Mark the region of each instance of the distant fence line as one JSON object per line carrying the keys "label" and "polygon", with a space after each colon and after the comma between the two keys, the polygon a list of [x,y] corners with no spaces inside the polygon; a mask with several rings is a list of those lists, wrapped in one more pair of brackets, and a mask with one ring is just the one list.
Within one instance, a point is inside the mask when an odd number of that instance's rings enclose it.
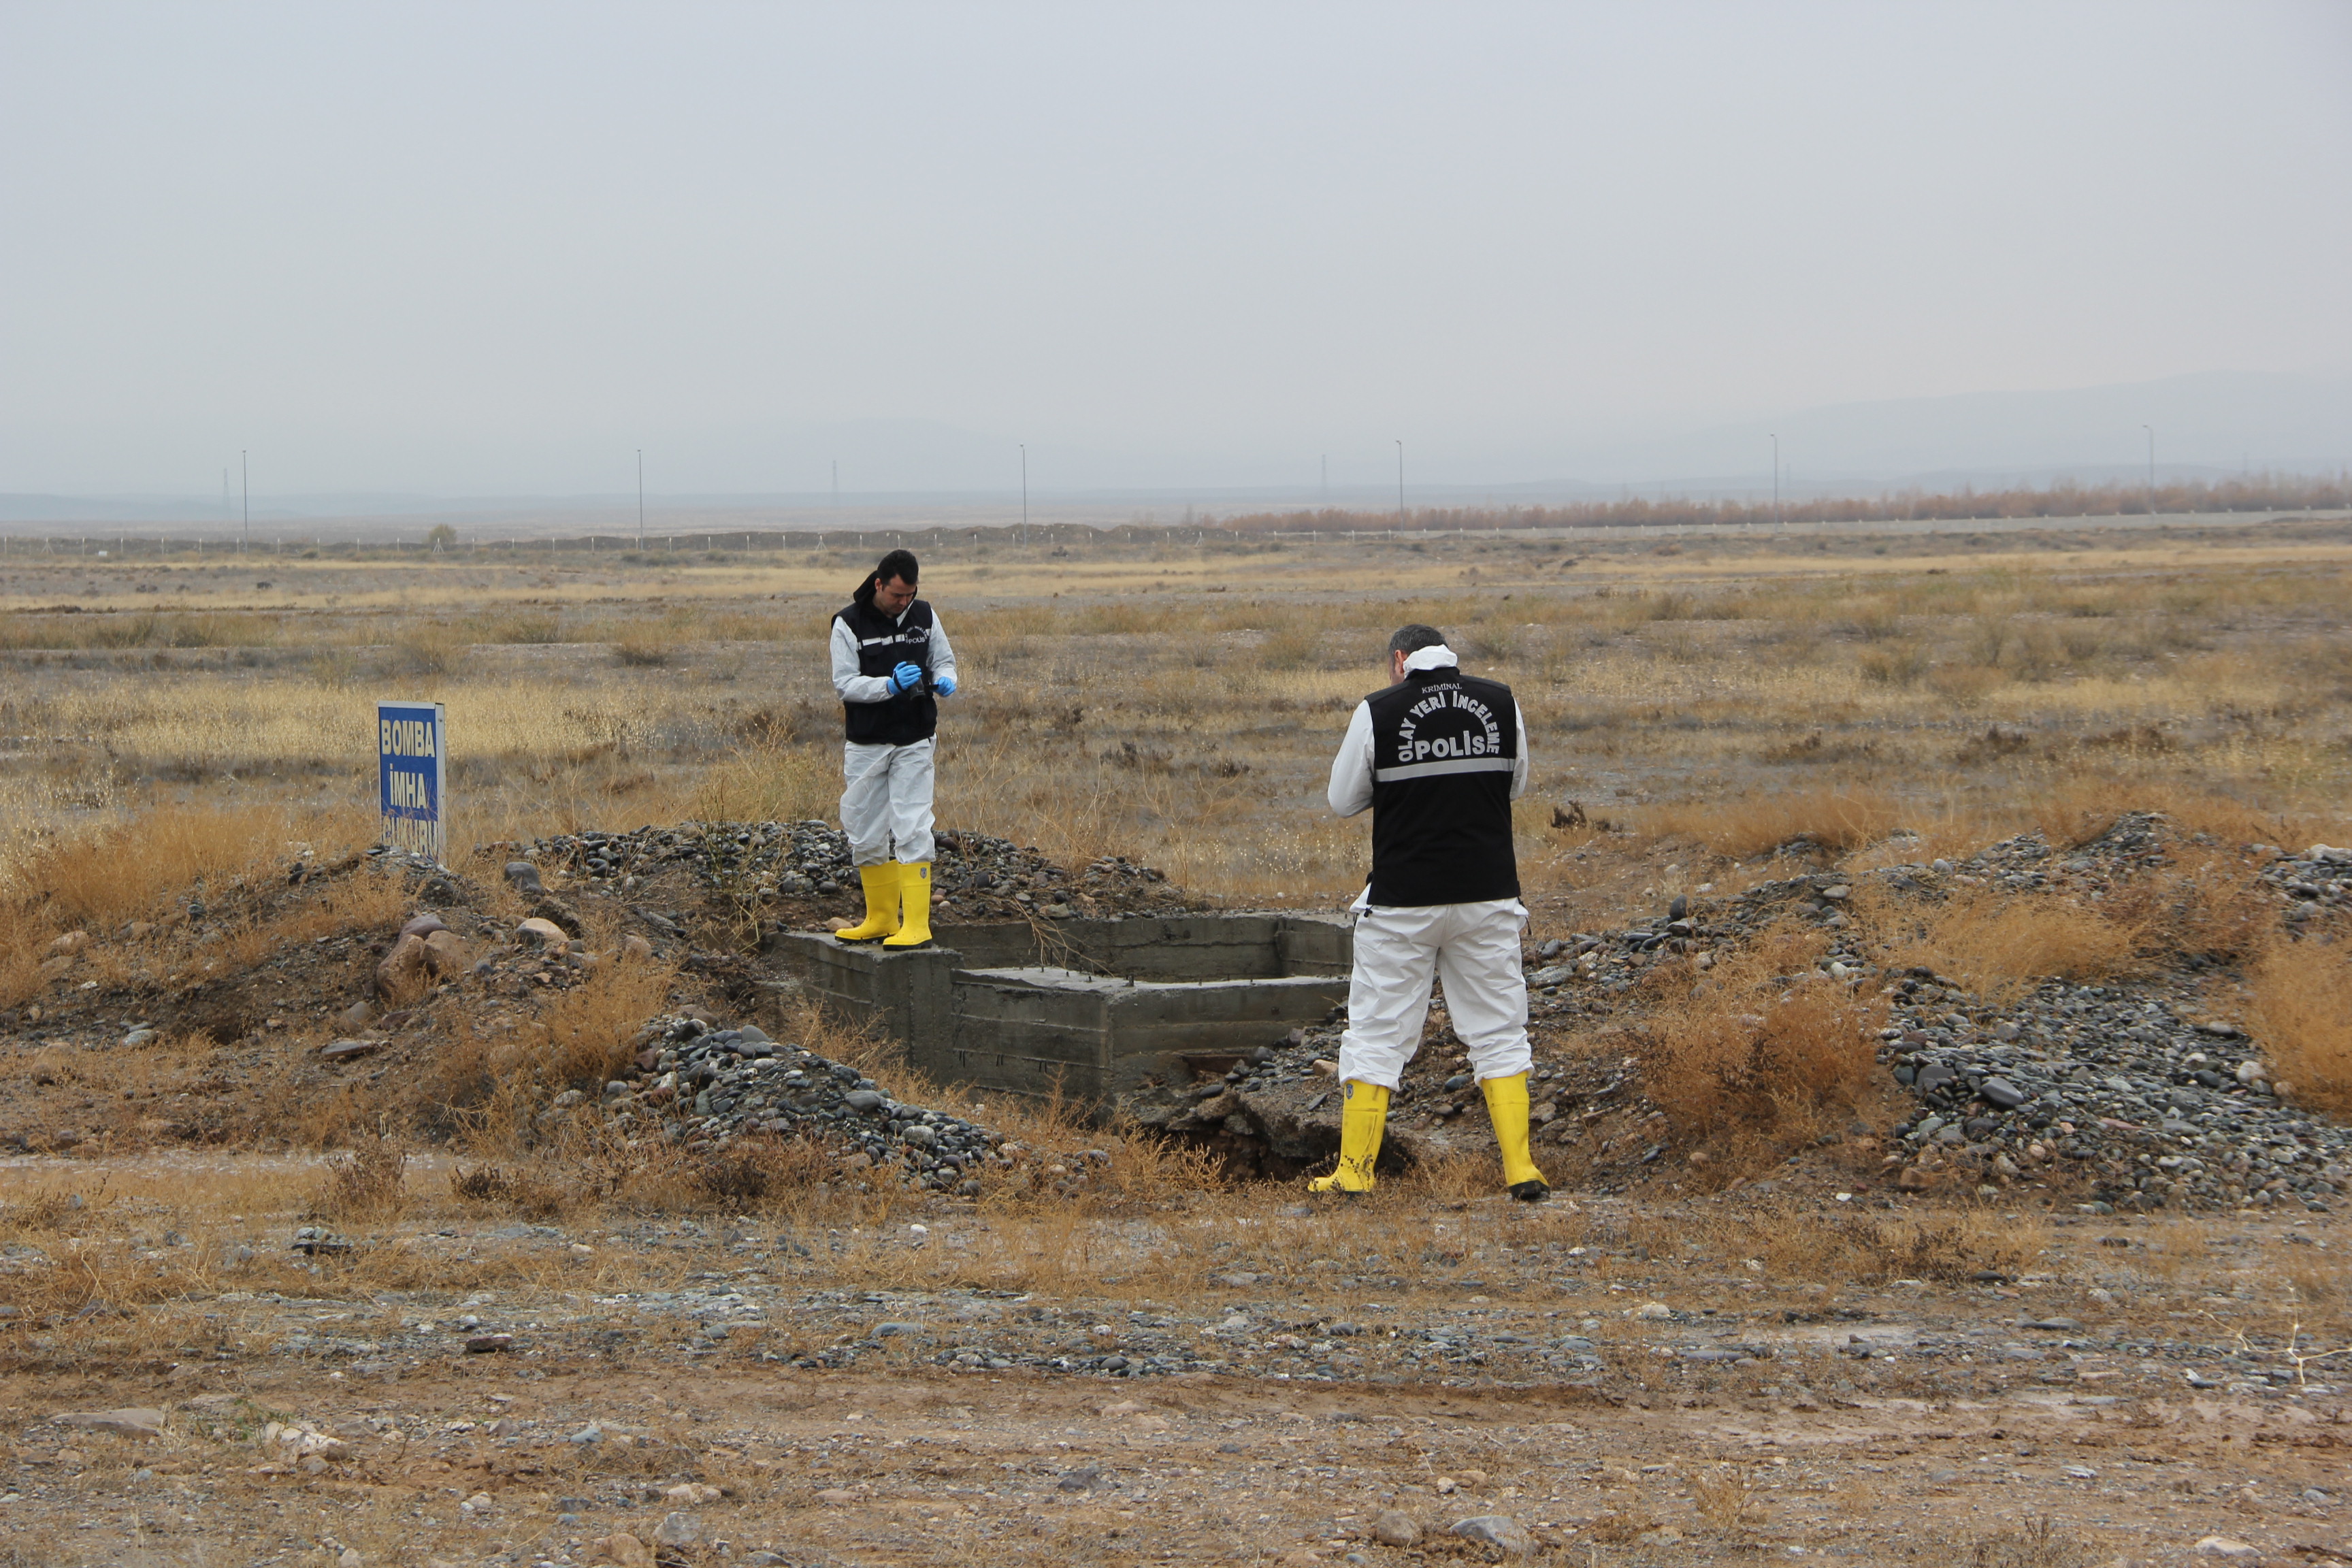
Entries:
{"label": "distant fence line", "polygon": [[0,533],[0,558],[70,557],[101,560],[472,558],[502,560],[582,553],[635,563],[686,556],[734,558],[898,545],[935,548],[959,543],[1209,545],[1242,546],[1267,536],[1333,541],[1406,537],[1432,542],[1476,535],[1572,538],[1738,536],[1771,531],[1880,530],[1901,533],[2046,525],[2147,527],[2247,522],[2282,515],[2352,508],[2352,473],[2332,479],[2253,479],[2138,487],[2070,487],[1986,492],[1906,493],[1864,499],[1785,500],[1780,507],[1747,500],[1629,500],[1557,506],[1407,509],[1400,512],[1322,509],[1105,525],[1070,522],[838,529],[700,530],[638,535],[627,532],[500,539],[465,534],[445,523],[411,537],[333,539],[273,530],[259,537],[143,534],[122,528],[37,535]]}

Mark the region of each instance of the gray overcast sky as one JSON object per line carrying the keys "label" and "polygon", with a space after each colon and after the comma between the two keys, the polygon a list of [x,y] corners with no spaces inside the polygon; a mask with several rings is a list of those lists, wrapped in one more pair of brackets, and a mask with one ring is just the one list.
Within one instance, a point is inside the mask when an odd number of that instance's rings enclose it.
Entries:
{"label": "gray overcast sky", "polygon": [[2321,4],[1391,5],[98,5],[0,3],[0,489],[205,491],[250,447],[258,490],[621,491],[642,445],[665,491],[822,489],[831,452],[854,448],[851,489],[949,479],[1027,439],[1040,483],[1258,484],[1332,460],[1335,481],[1378,479],[1403,436],[1428,479],[1550,478],[1596,442],[1847,401],[2100,384],[2216,370],[2347,374],[2352,343],[2352,5]]}

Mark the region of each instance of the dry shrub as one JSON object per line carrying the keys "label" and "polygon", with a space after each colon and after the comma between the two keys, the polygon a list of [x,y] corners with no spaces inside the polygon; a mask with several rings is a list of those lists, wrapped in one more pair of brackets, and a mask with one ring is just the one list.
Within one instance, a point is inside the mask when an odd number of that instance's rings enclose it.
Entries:
{"label": "dry shrub", "polygon": [[1169,1202],[1181,1195],[1215,1190],[1225,1184],[1222,1160],[1213,1150],[1204,1146],[1182,1144],[1145,1136],[1126,1136],[1110,1143],[1110,1161],[1088,1192],[1093,1199],[1114,1205],[1142,1205]]}
{"label": "dry shrub", "polygon": [[1921,1214],[1774,1207],[1742,1215],[1735,1234],[1718,1245],[1735,1246],[1761,1259],[1775,1276],[1831,1281],[1881,1282],[1900,1278],[1958,1284],[1987,1270],[2011,1276],[2023,1272],[2046,1248],[2047,1226],[2030,1216],[1973,1209]]}
{"label": "dry shrub", "polygon": [[1740,859],[1803,840],[1832,852],[1846,853],[1886,834],[1899,823],[1901,814],[1894,798],[1874,790],[1822,789],[1751,796],[1718,805],[1689,805],[1660,808],[1649,815],[1646,824],[1657,832],[1691,837],[1717,854]]}
{"label": "dry shrub", "polygon": [[2033,824],[2060,850],[2090,842],[2127,812],[2160,812],[2174,833],[2184,837],[2204,834],[2231,847],[2258,842],[2300,845],[2326,836],[2328,818],[2260,807],[2236,797],[2183,783],[2093,774],[2064,777],[2042,788],[2029,804]]}
{"label": "dry shrub", "polygon": [[306,885],[306,897],[266,919],[241,923],[211,940],[212,952],[199,950],[184,962],[201,962],[204,957],[216,958],[220,968],[233,972],[248,969],[295,945],[358,930],[379,931],[405,918],[415,907],[415,893],[401,876],[369,866],[334,880]]}
{"label": "dry shrub", "polygon": [[87,1194],[61,1187],[45,1187],[31,1194],[0,1202],[0,1235],[14,1237],[77,1230],[91,1223],[111,1202],[102,1178],[94,1193]]}
{"label": "dry shrub", "polygon": [[465,629],[476,644],[551,645],[561,641],[561,623],[559,614],[515,607],[505,607],[476,616],[465,623]]}
{"label": "dry shrub", "polygon": [[573,1208],[579,1196],[576,1187],[543,1172],[487,1164],[452,1172],[450,1193],[463,1203],[521,1215],[537,1219],[553,1218]]}
{"label": "dry shrub", "polygon": [[1325,623],[1318,617],[1307,617],[1286,623],[1265,635],[1257,647],[1258,658],[1265,668],[1279,669],[1312,668],[1320,663]]}
{"label": "dry shrub", "polygon": [[[456,1171],[449,1181],[452,1194],[467,1205],[542,1219],[616,1206],[637,1212],[741,1214],[759,1207],[798,1206],[820,1197],[820,1184],[844,1178],[843,1152],[810,1139],[745,1138],[712,1152],[693,1152],[656,1139],[633,1144],[621,1130],[589,1112],[540,1129],[532,1148],[518,1148],[510,1126],[491,1123],[469,1140],[478,1149],[504,1148],[498,1158]],[[890,1209],[911,1196],[891,1184],[885,1170],[872,1196],[847,1200],[864,1208]]]}
{"label": "dry shrub", "polygon": [[1635,1499],[1622,1511],[1611,1509],[1595,1517],[1588,1528],[1591,1538],[1603,1544],[1617,1546],[1629,1545],[1649,1531],[1658,1529],[1662,1521],[1645,1506]]}
{"label": "dry shrub", "polygon": [[553,1096],[569,1088],[593,1096],[630,1061],[635,1037],[646,1019],[662,1010],[677,974],[674,965],[607,959],[572,987],[551,998],[542,1013],[508,1035],[484,1035],[471,1017],[460,1016],[452,1037],[384,1097],[384,1107],[401,1110],[434,1134],[487,1141],[492,1146],[513,1146],[530,1140],[535,1118]]}
{"label": "dry shrub", "polygon": [[444,621],[414,623],[396,633],[390,645],[391,664],[397,672],[413,675],[441,675],[448,673],[469,645],[461,632]]}
{"label": "dry shrub", "polygon": [[810,1193],[820,1184],[841,1174],[840,1153],[807,1138],[758,1139],[740,1141],[692,1170],[689,1179],[694,1191],[710,1203],[735,1213],[782,1197]]}
{"label": "dry shrub", "polygon": [[2352,1297],[2352,1268],[2322,1260],[2296,1260],[2284,1267],[2285,1278],[2297,1300],[2309,1308],[2342,1310]]}
{"label": "dry shrub", "polygon": [[2140,972],[2145,927],[2135,921],[2114,918],[2096,906],[2050,893],[2013,895],[1981,888],[1961,891],[1941,904],[1895,914],[1868,897],[1859,900],[1868,914],[1894,914],[1887,966],[1918,965],[1955,978],[1990,1005],[2006,1005],[2043,978],[2055,976],[2079,982],[2099,981]]}
{"label": "dry shrub", "polygon": [[[352,811],[299,811],[282,806],[223,806],[219,809],[150,811],[41,845],[10,865],[0,865],[0,1006],[16,1006],[46,987],[39,970],[50,942],[68,931],[88,931],[94,941],[72,975],[121,982],[126,952],[112,944],[115,931],[131,920],[165,920],[179,897],[196,888],[214,900],[280,882],[280,868],[307,846],[322,860],[362,846],[377,834],[374,821]],[[236,928],[211,957],[242,967],[278,943],[319,935],[314,922],[299,931],[279,931],[277,922]],[[356,908],[363,921],[382,900],[346,879],[323,898],[328,906]],[[183,938],[162,938],[167,944],[186,945]]]}
{"label": "dry shrub", "polygon": [[2187,955],[2211,961],[2233,961],[2257,949],[2275,922],[2273,910],[2231,853],[2180,846],[2171,863],[2125,876],[2096,900],[2053,892],[2011,893],[1982,887],[1958,889],[1938,905],[1906,906],[1867,889],[1855,900],[1860,912],[1887,931],[1888,963],[1927,966],[1958,980],[1990,1004],[2005,1005],[2044,978],[2092,983],[2143,975]]}
{"label": "dry shrub", "polygon": [[1975,709],[2000,689],[2009,684],[2011,678],[2007,672],[1996,668],[1958,663],[1946,663],[1934,666],[1927,672],[1926,684],[1958,708],[1967,710]]}
{"label": "dry shrub", "polygon": [[675,651],[671,645],[656,637],[640,635],[632,635],[616,641],[613,646],[616,661],[625,667],[640,668],[660,667],[668,663]]}
{"label": "dry shrub", "polygon": [[2256,1035],[2278,1079],[2292,1086],[2295,1101],[2341,1116],[2352,1114],[2352,950],[2308,941],[2273,943],[2252,969],[2252,1016]]}
{"label": "dry shrub", "polygon": [[2191,957],[2224,963],[2242,959],[2263,948],[2277,924],[2276,907],[2239,855],[2197,846],[2176,845],[2169,850],[2170,863],[2120,880],[2100,904],[2102,918],[2133,931],[2139,953],[2153,960]]}
{"label": "dry shrub", "polygon": [[573,987],[555,998],[540,1016],[535,1030],[538,1039],[530,1062],[514,1064],[534,1073],[543,1084],[598,1090],[631,1060],[633,1040],[646,1020],[660,1011],[677,975],[674,965],[608,959]]}
{"label": "dry shrub", "polygon": [[1781,925],[1699,978],[1683,996],[1660,1003],[1639,1026],[1645,1091],[1665,1111],[1678,1138],[1744,1135],[1760,1148],[1813,1135],[1831,1113],[1850,1111],[1864,1092],[1875,1059],[1874,1032],[1886,1016],[1884,998],[1862,994],[1811,968],[1827,943],[1822,933]]}
{"label": "dry shrub", "polygon": [[1757,1478],[1755,1472],[1739,1465],[1723,1464],[1706,1470],[1696,1470],[1684,1477],[1693,1495],[1695,1509],[1701,1521],[1713,1531],[1726,1534],[1736,1533],[1747,1525],[1761,1521],[1763,1511],[1757,1498]]}
{"label": "dry shrub", "polygon": [[1876,683],[1905,688],[1912,687],[1933,668],[1933,659],[1927,649],[1916,642],[1903,641],[1883,648],[1865,649],[1858,655],[1857,665],[1865,679]]}
{"label": "dry shrub", "polygon": [[686,617],[674,616],[661,621],[635,621],[603,628],[612,647],[616,662],[628,668],[655,668],[667,665],[681,652],[691,627]]}
{"label": "dry shrub", "polygon": [[703,773],[693,795],[691,807],[695,819],[708,823],[740,821],[802,821],[835,816],[843,785],[837,757],[825,751],[807,746],[796,748],[767,747],[747,751]]}
{"label": "dry shrub", "polygon": [[304,811],[278,805],[205,808],[161,807],[37,845],[0,869],[0,1005],[14,1005],[37,988],[37,967],[51,939],[79,928],[102,943],[125,921],[167,914],[173,899],[199,883],[217,893],[273,878],[307,844],[322,858],[362,847],[377,836],[374,821],[355,811]]}
{"label": "dry shrub", "polygon": [[2088,1546],[2067,1527],[2046,1516],[2034,1516],[2016,1529],[1977,1537],[1970,1547],[1969,1568],[2089,1568],[2095,1557]]}
{"label": "dry shrub", "polygon": [[378,1136],[365,1141],[332,1163],[310,1209],[313,1218],[341,1221],[385,1219],[397,1215],[405,1204],[404,1179],[406,1153],[390,1140]]}

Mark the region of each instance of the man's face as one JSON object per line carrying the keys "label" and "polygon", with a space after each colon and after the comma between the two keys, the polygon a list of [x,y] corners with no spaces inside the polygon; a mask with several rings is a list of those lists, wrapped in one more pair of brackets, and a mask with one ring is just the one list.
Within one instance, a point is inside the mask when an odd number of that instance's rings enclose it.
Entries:
{"label": "man's face", "polygon": [[874,601],[877,608],[893,617],[904,612],[916,595],[916,587],[899,577],[877,583]]}

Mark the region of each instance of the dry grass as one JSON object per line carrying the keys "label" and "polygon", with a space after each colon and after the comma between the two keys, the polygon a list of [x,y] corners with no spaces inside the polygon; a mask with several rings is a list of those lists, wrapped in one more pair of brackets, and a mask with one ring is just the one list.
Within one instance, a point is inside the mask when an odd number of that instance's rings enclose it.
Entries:
{"label": "dry grass", "polygon": [[[1698,868],[1681,841],[1741,858],[1795,844],[1889,861],[1960,853],[2034,825],[2072,845],[2126,810],[2156,806],[2224,847],[2084,904],[1968,895],[1898,930],[1895,910],[1864,908],[1899,953],[2003,994],[2041,975],[2120,976],[2180,951],[2237,963],[2263,927],[2233,847],[2341,837],[2352,661],[2340,615],[2352,553],[2294,537],[2157,558],[2124,542],[2074,555],[2026,542],[1988,561],[1945,542],[1879,563],[1853,551],[1693,543],[1675,556],[1594,550],[1563,575],[1560,545],[1518,541],[1330,545],[1215,539],[1066,557],[961,542],[927,562],[969,677],[945,711],[941,818],[1078,860],[1110,852],[1144,858],[1202,894],[1253,903],[1338,904],[1361,885],[1365,825],[1329,818],[1319,798],[1329,750],[1395,624],[1427,620],[1518,689],[1534,733],[1538,784],[1517,815],[1524,878],[1536,900],[1598,881],[1597,900],[1665,892],[1667,859],[1727,889],[1783,867]],[[278,944],[389,916],[398,888],[355,877],[260,925],[126,944],[112,931],[205,888],[278,875],[299,839],[327,858],[372,837],[365,708],[379,680],[451,704],[458,842],[687,819],[832,817],[838,791],[835,707],[820,656],[824,618],[864,559],[838,552],[782,563],[436,563],[280,570],[283,612],[199,602],[180,615],[250,617],[163,628],[100,594],[76,616],[15,614],[0,733],[42,739],[0,756],[0,1001],[25,998],[47,941],[74,921],[99,937],[76,978],[244,963]],[[1732,1170],[1842,1123],[1866,1084],[1873,1003],[1825,980],[1788,984],[1812,958],[1794,936],[1705,975],[1676,968],[1658,994],[1654,1080],[1685,1140],[1706,1138]],[[601,1081],[667,981],[602,973],[530,1035],[464,1040],[439,1069],[400,1086],[527,1193],[540,1160],[577,1158],[565,1205],[593,1203],[619,1156],[535,1124],[550,1094]],[[1199,1173],[1135,1140],[1110,1138],[1083,1202],[1124,1214],[1213,1194]],[[2321,1037],[2338,993],[2317,985],[2299,1013],[2281,971],[2263,1026],[2284,1075],[2288,1034]],[[1020,1223],[1071,1184],[1039,1163],[987,1199]],[[388,1107],[357,1095],[319,1105],[312,1141],[346,1140]],[[987,1118],[1041,1148],[1077,1146],[1074,1130],[1002,1103]],[[781,1153],[741,1181],[786,1204],[805,1185]],[[1397,1192],[1441,1195],[1466,1173],[1434,1166]],[[709,1205],[639,1159],[662,1203]],[[2327,1070],[2302,1068],[2298,1089],[2329,1094]],[[1582,802],[1582,827],[1549,826],[1568,800]],[[1993,725],[2023,743],[1969,751]]]}
{"label": "dry grass", "polygon": [[1885,1016],[1886,1004],[1811,967],[1827,945],[1822,934],[1782,926],[1767,931],[1748,948],[1705,973],[1685,965],[1657,982],[1661,988],[1687,987],[1660,999],[1640,1024],[1647,1095],[1667,1114],[1677,1140],[1706,1142],[1715,1172],[1734,1174],[1850,1115],[1866,1089],[1874,1059],[1874,1031]]}
{"label": "dry grass", "polygon": [[2070,1527],[2046,1516],[2035,1516],[2016,1528],[1977,1536],[1970,1544],[1969,1568],[2088,1568],[2096,1559],[2091,1546]]}
{"label": "dry grass", "polygon": [[[78,974],[114,978],[132,968],[185,962],[192,945],[176,929],[191,893],[222,902],[282,880],[285,867],[298,858],[325,866],[372,839],[375,824],[352,809],[322,811],[270,804],[149,812],[50,836],[0,866],[0,1006],[15,1006],[45,988],[40,970],[52,942],[70,931],[84,931],[92,941],[76,964]],[[364,879],[338,885],[268,926],[207,933],[214,958],[240,964],[270,947],[371,920],[383,911],[388,889]],[[157,927],[142,952],[122,939],[132,921]]]}
{"label": "dry grass", "polygon": [[[1743,857],[1803,837],[1828,852],[1958,816],[2018,825],[2068,806],[2062,837],[2079,826],[2074,797],[2196,796],[2242,842],[2306,813],[2326,837],[2352,765],[2330,730],[2351,700],[2341,630],[2328,616],[2346,586],[2341,552],[2285,543],[2261,559],[2238,547],[2149,564],[2128,548],[2093,557],[2032,544],[1998,561],[1907,556],[1859,567],[1853,554],[1743,544],[1697,557],[1592,551],[1571,579],[1546,575],[1552,545],[1518,540],[1328,543],[1218,540],[1088,548],[1087,598],[1068,600],[1069,560],[962,540],[930,563],[969,677],[949,710],[941,763],[942,816],[1074,857],[1140,853],[1202,891],[1257,901],[1322,904],[1348,894],[1362,868],[1362,829],[1322,815],[1318,782],[1347,708],[1374,684],[1383,636],[1405,619],[1444,626],[1473,661],[1514,682],[1531,720],[1542,795]],[[89,664],[25,663],[37,676],[0,702],[0,731],[58,739],[0,765],[10,824],[148,807],[140,776],[204,784],[271,776],[289,795],[364,797],[365,700],[379,679],[450,702],[458,841],[702,816],[728,798],[829,815],[834,714],[817,640],[855,560],[828,551],[761,563],[583,562],[334,564],[283,572],[284,611],[258,615],[274,639],[245,668],[223,654],[110,651],[100,624],[145,613],[134,601],[46,616],[20,640],[88,652]],[[2028,739],[2025,750],[1947,765],[1958,717]],[[1521,843],[1528,879],[1538,889],[1572,872],[1540,812]],[[2153,734],[2159,748],[2102,739]]]}
{"label": "dry grass", "polygon": [[2275,921],[2275,905],[2258,889],[2246,859],[2239,853],[2176,843],[2167,864],[2126,876],[2094,897],[2057,891],[2012,893],[1989,887],[1958,888],[1939,902],[1912,903],[1867,889],[1857,897],[1855,909],[1877,930],[1889,964],[1925,966],[1954,977],[1990,1003],[2002,1005],[2046,978],[2092,984],[2144,975],[2188,959],[2224,963],[2242,961],[2261,950]]}
{"label": "dry grass", "polygon": [[2026,1272],[2049,1247],[2050,1231],[2039,1216],[1979,1209],[1931,1213],[1854,1212],[1793,1205],[1759,1208],[1702,1228],[1705,1245],[1719,1256],[1753,1257],[1763,1264],[1765,1277],[1797,1280],[1882,1283],[1901,1278],[1956,1285],[1989,1270],[2011,1277]]}
{"label": "dry grass", "polygon": [[157,912],[163,900],[192,887],[219,884],[240,886],[273,873],[309,849],[331,859],[373,840],[375,823],[355,810],[320,813],[273,803],[246,805],[205,805],[147,814],[132,821],[98,824],[80,833],[59,836],[4,868],[0,888],[25,931],[107,931],[131,919]]}
{"label": "dry grass", "polygon": [[470,1019],[458,1020],[456,1036],[437,1051],[429,1067],[384,1089],[379,1097],[354,1099],[348,1115],[364,1119],[370,1111],[398,1114],[485,1155],[514,1152],[538,1140],[536,1120],[550,1100],[570,1088],[592,1098],[629,1062],[633,1039],[646,1019],[662,1010],[677,974],[673,965],[604,957],[586,977],[552,997],[542,1010],[509,1034],[487,1035]]}
{"label": "dry grass", "polygon": [[1706,1527],[1719,1534],[1730,1535],[1743,1532],[1749,1526],[1763,1522],[1766,1516],[1759,1498],[1757,1473],[1745,1466],[1726,1464],[1690,1472],[1684,1478],[1691,1491],[1696,1513]]}
{"label": "dry grass", "polygon": [[1824,788],[1783,794],[1754,795],[1728,803],[1663,807],[1645,815],[1644,825],[1656,833],[1696,839],[1713,853],[1734,858],[1745,858],[1803,840],[1823,850],[1843,854],[1861,847],[1902,824],[1903,811],[1894,797],[1878,790]]}
{"label": "dry grass", "polygon": [[2352,955],[2341,947],[2307,942],[2274,943],[2253,967],[2251,975],[2255,1034],[2280,1081],[2292,1088],[2295,1100],[2340,1116],[2352,1116]]}
{"label": "dry grass", "polygon": [[693,819],[705,822],[759,820],[791,821],[837,818],[842,784],[838,757],[811,747],[770,746],[746,750],[705,772],[691,799]]}
{"label": "dry grass", "polygon": [[2090,983],[2141,972],[2146,927],[2135,920],[2112,918],[2103,910],[2069,898],[2048,894],[2016,895],[1984,889],[1963,890],[1939,905],[1898,908],[1871,898],[1857,900],[1885,933],[1888,965],[1920,965],[1955,978],[1993,1005],[2006,1005],[2047,977]]}
{"label": "dry grass", "polygon": [[332,1163],[311,1208],[315,1217],[341,1222],[381,1222],[399,1215],[408,1200],[404,1180],[407,1152],[391,1140],[379,1135],[364,1141]]}

